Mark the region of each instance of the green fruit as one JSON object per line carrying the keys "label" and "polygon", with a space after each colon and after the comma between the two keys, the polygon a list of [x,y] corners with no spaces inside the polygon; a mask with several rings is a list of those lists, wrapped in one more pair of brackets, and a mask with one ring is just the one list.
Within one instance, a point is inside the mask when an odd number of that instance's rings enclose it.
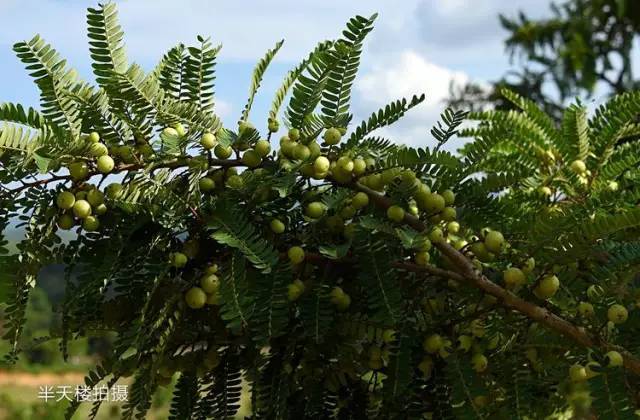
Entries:
{"label": "green fruit", "polygon": [[538,188],[538,193],[542,196],[546,196],[548,197],[552,195],[553,193],[551,189],[547,186],[542,186]]}
{"label": "green fruit", "polygon": [[611,367],[618,367],[623,365],[624,361],[623,357],[619,352],[615,351],[609,351],[605,356],[608,362],[608,366]]}
{"label": "green fruit", "polygon": [[254,150],[259,156],[263,158],[269,155],[271,149],[270,142],[266,140],[262,139],[256,142]]}
{"label": "green fruit", "polygon": [[416,264],[420,266],[427,266],[430,260],[430,254],[425,251],[421,251],[417,253],[416,254],[414,258]]}
{"label": "green fruit", "polygon": [[324,134],[324,140],[327,145],[335,145],[339,143],[341,139],[342,135],[339,129],[335,128],[329,128]]}
{"label": "green fruit", "polygon": [[576,382],[582,382],[588,379],[587,371],[586,370],[584,366],[577,364],[575,364],[571,366],[569,370],[569,374],[571,381]]}
{"label": "green fruit", "polygon": [[217,292],[219,288],[219,279],[217,275],[213,274],[209,274],[201,278],[200,283],[201,288],[205,293],[210,294]]}
{"label": "green fruit", "polygon": [[628,318],[628,313],[627,309],[623,306],[619,304],[614,304],[609,308],[607,313],[609,321],[615,324],[621,324],[625,322]]}
{"label": "green fruit", "polygon": [[122,185],[118,183],[112,183],[105,188],[105,193],[108,198],[113,200],[118,198],[121,193],[123,189]]}
{"label": "green fruit", "polygon": [[323,156],[318,156],[315,160],[313,164],[313,168],[315,172],[320,173],[324,173],[329,171],[330,167],[330,162],[327,158]]}
{"label": "green fruit", "polygon": [[285,225],[281,221],[277,219],[273,219],[270,223],[270,227],[273,232],[277,234],[282,234],[285,230]]}
{"label": "green fruit", "polygon": [[451,207],[445,207],[445,208],[442,212],[441,216],[444,221],[450,222],[455,220],[457,216],[457,213],[455,208]]}
{"label": "green fruit", "polygon": [[186,130],[182,123],[179,123],[179,122],[174,125],[174,128],[178,135],[182,137],[183,136],[186,134]]}
{"label": "green fruit", "polygon": [[418,204],[422,206],[423,209],[429,213],[440,213],[445,207],[445,202],[444,198],[440,195],[436,193],[429,193],[425,195],[424,200],[418,202]]}
{"label": "green fruit", "polygon": [[535,292],[536,296],[542,299],[546,299],[550,298],[555,295],[555,294],[559,288],[560,282],[557,276],[553,275],[548,275],[543,277],[538,286],[536,287]]}
{"label": "green fruit", "polygon": [[297,143],[291,141],[288,137],[285,136],[281,138],[280,143],[280,150],[283,155],[289,158],[294,158],[294,152],[296,148],[297,144]]}
{"label": "green fruit", "polygon": [[74,194],[68,191],[64,191],[57,195],[56,201],[57,207],[64,210],[68,210],[72,208],[73,207],[76,200]]}
{"label": "green fruit", "polygon": [[261,163],[262,159],[260,155],[254,150],[248,150],[243,154],[242,159],[243,163],[250,168],[254,168],[258,167]]}
{"label": "green fruit", "polygon": [[88,137],[88,141],[92,143],[96,143],[100,141],[100,137],[98,133],[96,132],[91,132]]}
{"label": "green fruit", "polygon": [[434,334],[424,339],[423,348],[426,352],[433,354],[436,353],[441,349],[444,344],[444,341],[441,336],[437,334]]}
{"label": "green fruit", "polygon": [[106,146],[104,144],[100,143],[93,143],[90,148],[90,154],[95,157],[99,157],[108,154],[108,150]]}
{"label": "green fruit", "polygon": [[307,205],[306,210],[305,212],[307,216],[313,219],[317,219],[321,218],[324,214],[326,210],[326,206],[323,203],[319,202],[312,202]]}
{"label": "green fruit", "polygon": [[391,220],[397,223],[399,223],[404,220],[405,214],[405,212],[403,208],[399,206],[393,205],[394,206],[390,206],[387,210],[387,217]]}
{"label": "green fruit", "polygon": [[242,189],[244,186],[244,181],[242,177],[238,175],[232,175],[227,179],[226,184],[229,188],[236,189]]}
{"label": "green fruit", "polygon": [[387,344],[394,342],[396,338],[395,334],[396,334],[394,330],[392,329],[385,329],[382,334],[382,341]]}
{"label": "green fruit", "polygon": [[88,165],[84,162],[72,162],[68,167],[69,172],[71,177],[74,181],[79,181],[84,179],[88,176],[89,172]]}
{"label": "green fruit", "polygon": [[487,369],[488,365],[488,359],[482,354],[478,353],[473,356],[471,360],[472,366],[475,371],[479,373],[484,371]]}
{"label": "green fruit", "polygon": [[193,287],[185,293],[185,300],[188,306],[193,309],[198,309],[204,307],[207,301],[207,296],[205,292],[201,288],[197,287]]}
{"label": "green fruit", "polygon": [[102,156],[97,159],[97,168],[99,172],[105,174],[109,173],[113,170],[115,166],[115,162],[114,161],[110,156],[106,155]]}
{"label": "green fruit", "polygon": [[106,205],[104,204],[99,204],[99,205],[95,207],[94,212],[97,215],[104,215],[107,211],[108,209]]}
{"label": "green fruit", "polygon": [[595,312],[592,304],[587,302],[580,302],[578,306],[578,313],[583,317],[589,317],[593,316]]}
{"label": "green fruit", "polygon": [[268,128],[269,132],[274,133],[278,131],[279,129],[279,123],[277,120],[269,119],[268,124]]}
{"label": "green fruit", "polygon": [[587,169],[585,163],[581,160],[576,160],[571,163],[570,167],[573,172],[577,174],[583,174],[585,173]]}
{"label": "green fruit", "polygon": [[205,272],[208,274],[215,274],[217,273],[219,269],[218,264],[213,263],[206,268]]}
{"label": "green fruit", "polygon": [[307,144],[311,152],[311,154],[310,158],[313,160],[320,156],[321,154],[321,150],[320,146],[317,142],[313,141],[311,141],[311,142]]}
{"label": "green fruit", "polygon": [[498,231],[490,231],[485,235],[484,243],[488,251],[496,254],[501,252],[504,242],[504,238],[502,234]]}
{"label": "green fruit", "polygon": [[57,224],[60,229],[67,230],[71,229],[75,224],[75,222],[72,216],[68,214],[63,214],[57,219]]}
{"label": "green fruit", "polygon": [[432,243],[436,243],[444,241],[444,234],[441,228],[435,227],[437,228],[433,228],[429,234],[429,239]]}
{"label": "green fruit", "polygon": [[182,253],[178,252],[177,252],[170,254],[170,263],[172,266],[176,268],[180,268],[184,267],[187,263],[188,259],[186,255]]}
{"label": "green fruit", "polygon": [[516,287],[520,286],[524,284],[526,280],[525,274],[518,268],[514,267],[511,267],[506,269],[503,273],[503,277],[505,285],[507,289],[512,289]]}
{"label": "green fruit", "polygon": [[414,240],[414,248],[420,251],[427,251],[431,250],[432,246],[432,244],[428,237],[422,235],[417,237]]}
{"label": "green fruit", "polygon": [[338,166],[342,171],[350,173],[353,172],[354,168],[354,163],[350,158],[346,156],[342,156],[337,160],[336,164],[337,168]]}
{"label": "green fruit", "polygon": [[215,189],[216,185],[214,180],[208,177],[204,177],[199,180],[199,187],[200,191],[206,192],[211,191]]}
{"label": "green fruit", "polygon": [[354,217],[357,211],[353,206],[346,206],[340,211],[340,215],[342,218],[346,220],[350,219]]}
{"label": "green fruit", "polygon": [[470,326],[470,331],[472,335],[479,338],[483,337],[486,333],[485,327],[483,321],[480,319],[475,319],[471,321]]}
{"label": "green fruit", "polygon": [[92,207],[96,207],[104,203],[104,195],[101,191],[96,188],[93,188],[87,192],[86,199]]}
{"label": "green fruit", "polygon": [[473,254],[482,262],[490,262],[493,258],[493,254],[490,253],[483,242],[477,242],[471,244],[470,249]]}
{"label": "green fruit", "polygon": [[100,222],[99,221],[95,216],[88,216],[83,220],[82,225],[83,229],[87,231],[88,232],[93,232],[98,230],[100,226]]}
{"label": "green fruit", "polygon": [[351,204],[355,209],[361,209],[369,205],[369,197],[366,193],[362,192],[357,192],[352,199]]}
{"label": "green fruit", "polygon": [[287,255],[292,264],[299,264],[303,262],[305,258],[305,254],[304,249],[298,246],[292,246],[288,251]]}
{"label": "green fruit", "polygon": [[445,201],[446,206],[450,206],[454,203],[455,199],[455,195],[453,191],[449,190],[446,190],[442,192],[442,196]]}
{"label": "green fruit", "polygon": [[422,360],[418,366],[418,369],[422,372],[424,377],[426,378],[430,378],[433,368],[433,361],[431,357],[427,356],[425,356]]}
{"label": "green fruit", "polygon": [[293,128],[288,131],[288,137],[293,141],[298,141],[300,138],[300,130],[295,128]]}
{"label": "green fruit", "polygon": [[167,127],[162,131],[161,136],[166,137],[179,137],[179,133],[178,132],[175,128],[169,127]]}
{"label": "green fruit", "polygon": [[215,147],[217,142],[216,139],[215,135],[209,132],[205,133],[204,133],[200,141],[200,145],[207,150],[211,150]]}
{"label": "green fruit", "polygon": [[356,158],[353,162],[353,174],[357,176],[359,176],[365,173],[367,165],[366,164],[365,160],[364,160],[360,158]]}
{"label": "green fruit", "polygon": [[214,151],[215,156],[219,159],[228,159],[232,154],[233,150],[231,146],[225,146],[221,144],[219,144],[215,146]]}
{"label": "green fruit", "polygon": [[458,348],[464,352],[466,352],[470,350],[472,346],[473,342],[473,338],[470,336],[466,335],[462,335],[458,337],[458,341],[459,343]]}
{"label": "green fruit", "polygon": [[458,233],[460,229],[460,226],[458,222],[452,221],[447,224],[447,231],[454,234]]}
{"label": "green fruit", "polygon": [[73,212],[76,217],[80,219],[84,219],[89,216],[91,215],[92,211],[91,205],[85,200],[77,200],[74,204],[73,208]]}
{"label": "green fruit", "polygon": [[619,183],[615,181],[609,181],[607,185],[607,189],[612,192],[614,192],[618,190],[619,188]]}
{"label": "green fruit", "polygon": [[289,301],[294,301],[298,300],[300,296],[301,296],[305,289],[305,287],[303,283],[298,279],[292,283],[288,285],[288,291],[287,296]]}
{"label": "green fruit", "polygon": [[297,144],[294,149],[293,152],[294,158],[298,160],[304,161],[308,159],[309,158],[311,154],[311,150],[306,145],[302,144]]}
{"label": "green fruit", "polygon": [[526,274],[529,274],[534,270],[535,266],[535,260],[532,256],[525,261],[525,262],[522,267],[522,271]]}
{"label": "green fruit", "polygon": [[87,192],[85,191],[78,191],[77,193],[76,191],[75,198],[77,200],[86,200],[87,196]]}

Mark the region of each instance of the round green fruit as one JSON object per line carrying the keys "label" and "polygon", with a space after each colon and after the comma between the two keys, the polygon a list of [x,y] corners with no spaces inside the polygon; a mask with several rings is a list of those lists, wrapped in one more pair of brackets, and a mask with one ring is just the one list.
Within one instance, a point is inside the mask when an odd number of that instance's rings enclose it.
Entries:
{"label": "round green fruit", "polygon": [[188,306],[193,309],[198,309],[204,307],[207,301],[207,296],[205,292],[201,288],[197,287],[193,287],[186,292],[185,296],[185,300]]}
{"label": "round green fruit", "polygon": [[100,141],[100,135],[96,132],[91,132],[88,137],[88,141],[92,143],[96,143]]}
{"label": "round green fruit", "polygon": [[439,213],[444,210],[446,204],[444,198],[440,195],[436,193],[429,193],[425,195],[423,200],[418,202],[418,204],[421,204],[423,209],[429,213]]}
{"label": "round green fruit", "polygon": [[288,131],[288,137],[293,141],[298,141],[300,138],[300,130],[296,128],[293,128]]}
{"label": "round green fruit", "polygon": [[108,154],[108,150],[106,146],[104,144],[100,143],[93,143],[90,148],[90,154],[95,157],[99,157]]}
{"label": "round green fruit", "polygon": [[317,219],[321,218],[324,214],[326,210],[326,206],[323,203],[319,202],[312,202],[308,204],[306,208],[306,212],[305,212],[307,216],[313,219]]}
{"label": "round green fruit", "polygon": [[525,283],[526,279],[525,274],[518,268],[514,267],[510,267],[505,270],[503,274],[503,278],[505,283],[505,286],[509,289],[513,289]]}
{"label": "round green fruit", "polygon": [[92,207],[96,207],[104,203],[104,195],[101,191],[96,188],[93,188],[87,192],[86,199]]}
{"label": "round green fruit", "polygon": [[94,216],[89,215],[91,216],[88,216],[83,220],[82,225],[83,229],[87,231],[88,232],[93,232],[98,230],[100,226],[100,223],[98,219]]}
{"label": "round green fruit", "polygon": [[571,381],[576,382],[582,382],[588,379],[587,371],[586,370],[584,366],[577,364],[575,364],[571,366],[569,370],[569,374]]}
{"label": "round green fruit", "polygon": [[107,206],[103,203],[104,204],[100,204],[95,207],[94,212],[97,215],[104,215],[107,211],[108,210]]}
{"label": "round green fruit", "polygon": [[615,304],[609,307],[607,314],[609,321],[615,324],[621,324],[625,322],[628,318],[628,313],[627,309],[623,306],[619,304]]}
{"label": "round green fruit", "polygon": [[259,156],[263,158],[269,155],[271,149],[270,142],[266,140],[262,139],[256,142],[254,150]]}
{"label": "round green fruit", "polygon": [[217,292],[207,295],[206,305],[219,305],[220,301],[220,294]]}
{"label": "round green fruit", "polygon": [[174,124],[174,128],[178,135],[182,137],[183,136],[186,134],[186,130],[182,123],[178,122],[179,123]]}
{"label": "round green fruit", "polygon": [[278,131],[279,129],[279,123],[278,121],[273,119],[269,119],[268,124],[268,128],[269,132],[274,133]]}
{"label": "round green fruit", "polygon": [[277,234],[282,234],[285,230],[285,225],[280,220],[276,219],[272,219],[270,223],[270,227],[273,232]]}
{"label": "round green fruit", "polygon": [[557,276],[553,275],[544,276],[535,290],[535,294],[541,299],[548,299],[554,296],[558,290],[560,285],[560,282]]}
{"label": "round green fruit", "polygon": [[91,215],[92,211],[91,205],[85,200],[78,200],[74,203],[73,208],[73,212],[76,217],[80,219],[84,219]]}
{"label": "round green fruit", "polygon": [[429,234],[429,239],[432,243],[436,243],[444,241],[444,233],[441,228],[435,227],[437,228],[433,228]]}
{"label": "round green fruit", "polygon": [[170,262],[172,266],[176,268],[180,268],[184,267],[187,263],[188,261],[188,257],[184,254],[179,252],[175,252],[170,255]]}
{"label": "round green fruit", "polygon": [[345,172],[352,173],[354,169],[354,162],[349,157],[345,156],[341,156],[336,162],[336,166],[340,168],[341,170]]}
{"label": "round green fruit", "polygon": [[437,334],[434,334],[424,339],[423,348],[426,352],[433,354],[436,353],[441,349],[444,344],[444,341],[441,336]]}
{"label": "round green fruit", "polygon": [[294,246],[289,249],[287,253],[288,257],[292,264],[299,264],[303,262],[305,258],[305,254],[304,249],[298,246]]}
{"label": "round green fruit", "polygon": [[178,132],[175,128],[169,127],[168,127],[164,129],[163,130],[161,134],[161,135],[165,137],[179,137],[179,133]]}
{"label": "round green fruit", "polygon": [[217,292],[219,288],[219,277],[215,274],[209,274],[201,278],[200,283],[201,288],[205,293],[210,294]]}
{"label": "round green fruit", "polygon": [[530,274],[534,270],[536,263],[535,264],[535,260],[532,256],[525,261],[525,262],[522,267],[522,271],[526,274]]}
{"label": "round green fruit", "polygon": [[315,160],[313,164],[313,168],[315,172],[320,173],[328,172],[330,168],[330,161],[324,156],[320,156],[315,159]]}
{"label": "round green fruit", "polygon": [[226,180],[226,185],[231,188],[236,190],[241,189],[244,187],[244,181],[242,177],[238,175],[232,175]]}
{"label": "round green fruit", "polygon": [[206,192],[211,191],[215,189],[216,185],[214,180],[208,177],[204,177],[199,180],[199,187],[200,191]]}
{"label": "round green fruit", "polygon": [[97,168],[100,173],[105,174],[109,173],[114,169],[115,165],[115,163],[113,159],[109,156],[107,155],[103,155],[105,156],[100,156],[97,160]]}
{"label": "round green fruit", "polygon": [[206,268],[205,272],[208,274],[217,274],[219,269],[218,264],[213,263]]}
{"label": "round green fruit", "polygon": [[110,199],[113,200],[117,199],[120,195],[123,189],[122,185],[118,183],[113,183],[108,185],[105,189],[106,196]]}
{"label": "round green fruit", "polygon": [[478,373],[482,372],[486,370],[488,366],[488,359],[482,354],[478,353],[473,356],[471,361],[473,369]]}
{"label": "round green fruit", "polygon": [[221,144],[219,144],[215,146],[214,151],[215,156],[219,159],[228,159],[232,154],[233,150],[231,146],[225,146]]}
{"label": "round green fruit", "polygon": [[570,167],[573,172],[577,174],[583,174],[587,171],[586,164],[581,160],[576,160],[571,163]]}
{"label": "round green fruit", "polygon": [[458,222],[452,221],[447,224],[447,231],[450,233],[456,234],[459,232],[460,228],[460,226]]}
{"label": "round green fruit", "polygon": [[242,159],[243,163],[250,168],[254,168],[258,167],[261,163],[262,159],[260,155],[254,150],[248,150],[243,154]]}
{"label": "round green fruit", "polygon": [[209,132],[205,133],[204,133],[200,141],[200,143],[204,149],[209,150],[213,149],[216,145],[217,141],[215,135]]}
{"label": "round green fruit", "polygon": [[294,301],[298,300],[300,296],[301,296],[305,289],[304,283],[303,283],[298,279],[292,283],[288,285],[288,289],[287,296],[288,300],[293,302]]}
{"label": "round green fruit", "polygon": [[619,352],[615,351],[609,351],[605,356],[608,362],[608,366],[611,367],[619,367],[623,365],[624,361],[623,357]]}
{"label": "round green fruit", "polygon": [[419,362],[418,368],[422,373],[425,378],[429,378],[431,375],[433,368],[433,361],[431,357],[427,356],[425,356],[420,363]]}
{"label": "round green fruit", "polygon": [[360,158],[356,158],[353,162],[353,174],[357,176],[359,176],[365,173],[367,166],[365,160],[364,160]]}
{"label": "round green fruit", "polygon": [[79,181],[84,179],[88,176],[89,172],[88,165],[84,162],[72,162],[68,167],[69,172],[71,177],[74,181]]}
{"label": "round green fruit", "polygon": [[65,210],[71,209],[74,205],[76,200],[74,194],[68,191],[64,191],[59,193],[56,199],[56,203],[58,208]]}
{"label": "round green fruit", "polygon": [[399,223],[404,220],[405,214],[405,212],[403,208],[399,206],[395,205],[391,206],[387,209],[387,217],[391,220],[397,223]]}
{"label": "round green fruit", "polygon": [[430,254],[425,251],[421,251],[417,253],[416,254],[414,258],[416,264],[420,266],[427,266],[430,260]]}
{"label": "round green fruit", "polygon": [[496,254],[500,253],[504,244],[504,238],[502,234],[498,231],[490,231],[485,235],[484,243],[488,251]]}
{"label": "round green fruit", "polygon": [[446,190],[442,192],[442,196],[445,201],[445,205],[450,206],[454,203],[455,199],[455,195],[453,191],[451,190]]}
{"label": "round green fruit", "polygon": [[595,312],[592,304],[588,302],[580,302],[578,306],[578,312],[581,316],[586,318],[589,317],[593,316]]}
{"label": "round green fruit", "polygon": [[342,135],[339,129],[335,128],[329,128],[324,134],[324,140],[327,145],[335,145],[339,143],[341,139]]}
{"label": "round green fruit", "polygon": [[68,214],[64,214],[58,217],[57,223],[58,227],[63,230],[68,230],[72,228],[75,224],[75,222],[72,216]]}
{"label": "round green fruit", "polygon": [[451,207],[445,207],[441,215],[442,219],[447,222],[451,222],[455,220],[457,216],[457,213],[455,208]]}
{"label": "round green fruit", "polygon": [[305,161],[311,156],[311,150],[306,145],[302,144],[297,144],[294,149],[293,152],[294,158],[298,160]]}

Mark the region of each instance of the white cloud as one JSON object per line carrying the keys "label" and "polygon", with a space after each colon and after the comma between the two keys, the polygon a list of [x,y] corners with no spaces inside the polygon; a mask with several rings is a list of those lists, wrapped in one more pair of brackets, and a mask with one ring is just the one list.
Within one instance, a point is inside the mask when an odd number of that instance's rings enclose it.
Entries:
{"label": "white cloud", "polygon": [[362,74],[356,85],[357,114],[362,117],[392,101],[404,97],[409,98],[415,94],[426,93],[426,100],[408,113],[401,120],[390,127],[380,130],[376,134],[388,136],[397,142],[423,147],[433,141],[429,131],[438,118],[445,106],[443,102],[449,95],[449,83],[464,84],[471,80],[465,72],[454,71],[430,62],[427,58],[412,50],[406,50],[398,54],[386,57],[380,57],[378,62],[374,62],[370,70]]}

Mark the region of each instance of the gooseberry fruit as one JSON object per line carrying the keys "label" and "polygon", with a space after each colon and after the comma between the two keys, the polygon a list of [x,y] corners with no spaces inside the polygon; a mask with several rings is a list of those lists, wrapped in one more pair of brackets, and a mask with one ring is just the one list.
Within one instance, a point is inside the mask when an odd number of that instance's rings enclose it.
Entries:
{"label": "gooseberry fruit", "polygon": [[210,294],[217,292],[219,288],[219,277],[215,274],[209,274],[201,278],[200,283],[201,288],[205,293]]}
{"label": "gooseberry fruit", "polygon": [[78,200],[74,203],[73,208],[73,212],[76,217],[82,219],[84,219],[90,215],[91,215],[92,211],[91,206],[86,200]]}
{"label": "gooseberry fruit", "polygon": [[71,229],[75,224],[74,220],[72,216],[68,214],[63,214],[58,218],[57,223],[57,224],[60,229],[67,230]]}
{"label": "gooseberry fruit", "polygon": [[97,160],[97,168],[99,172],[105,174],[109,173],[113,170],[115,166],[115,162],[114,161],[111,157],[107,155],[102,155],[104,156],[100,156]]}
{"label": "gooseberry fruit", "polygon": [[208,177],[204,177],[199,180],[199,187],[200,191],[206,192],[215,189],[216,184],[214,180]]}
{"label": "gooseberry fruit", "polygon": [[327,145],[334,145],[339,143],[341,139],[342,135],[339,129],[335,128],[329,128],[324,134],[324,140]]}
{"label": "gooseberry fruit", "polygon": [[260,155],[254,150],[248,150],[243,154],[242,159],[243,163],[250,168],[255,168],[259,166],[261,162],[262,159]]}
{"label": "gooseberry fruit", "polygon": [[444,342],[441,336],[437,334],[433,334],[425,339],[423,343],[423,348],[426,352],[431,353],[437,353],[443,346]]}
{"label": "gooseberry fruit", "polygon": [[100,141],[100,137],[98,133],[96,132],[91,132],[88,137],[89,142],[94,143],[96,143]]}
{"label": "gooseberry fruit", "polygon": [[270,152],[271,149],[270,142],[266,140],[262,139],[256,142],[254,149],[255,151],[259,156],[263,158],[267,156]]}
{"label": "gooseberry fruit", "polygon": [[318,219],[322,217],[324,215],[326,208],[324,204],[320,202],[312,202],[308,204],[306,208],[306,212],[305,212],[307,216],[313,219]]}
{"label": "gooseberry fruit", "polygon": [[304,249],[298,246],[294,246],[289,249],[287,254],[291,263],[295,265],[300,263],[304,261],[305,257],[305,254]]}
{"label": "gooseberry fruit", "polygon": [[185,300],[188,306],[193,309],[198,309],[204,307],[207,301],[207,296],[205,292],[201,288],[197,287],[193,287],[186,292],[185,296]]}
{"label": "gooseberry fruit", "polygon": [[228,159],[232,154],[233,150],[231,146],[225,146],[221,144],[219,144],[215,146],[214,151],[215,156],[219,159]]}
{"label": "gooseberry fruit", "polygon": [[559,288],[560,283],[558,277],[554,275],[548,275],[543,277],[539,284],[535,290],[535,294],[541,299],[547,299],[555,295],[555,294]]}
{"label": "gooseberry fruit", "polygon": [[108,154],[108,150],[106,146],[104,144],[100,143],[93,143],[90,148],[89,150],[92,156],[97,157],[99,157]]}
{"label": "gooseberry fruit", "polygon": [[71,177],[74,181],[84,180],[88,175],[89,171],[88,166],[85,162],[72,162],[68,167],[69,172]]}
{"label": "gooseberry fruit", "polygon": [[98,219],[94,216],[89,215],[91,216],[88,216],[83,220],[82,225],[83,229],[89,232],[93,232],[98,230],[100,226],[100,223]]}
{"label": "gooseberry fruit", "polygon": [[175,252],[170,255],[170,262],[172,266],[176,268],[180,268],[184,267],[187,263],[188,259],[186,255],[182,253],[179,252]]}
{"label": "gooseberry fruit", "polygon": [[621,324],[625,322],[628,318],[628,313],[627,309],[623,306],[619,304],[614,304],[609,308],[607,313],[609,321],[615,324]]}
{"label": "gooseberry fruit", "polygon": [[475,371],[479,373],[482,372],[486,370],[488,366],[488,360],[483,354],[477,353],[472,358],[471,363],[472,361],[472,366]]}
{"label": "gooseberry fruit", "polygon": [[586,172],[586,167],[585,163],[581,160],[576,160],[571,163],[570,167],[573,172],[577,174],[582,174]]}
{"label": "gooseberry fruit", "polygon": [[484,243],[488,251],[496,254],[501,252],[504,242],[504,238],[502,234],[498,231],[490,231],[485,235]]}
{"label": "gooseberry fruit", "polygon": [[282,234],[285,230],[285,225],[280,220],[276,219],[272,219],[270,223],[270,227],[273,232],[277,234]]}
{"label": "gooseberry fruit", "polygon": [[76,200],[74,194],[68,191],[63,191],[57,196],[56,201],[57,207],[64,210],[68,210],[73,207]]}
{"label": "gooseberry fruit", "polygon": [[216,141],[215,135],[209,132],[205,133],[204,133],[200,141],[200,143],[206,150],[210,150],[214,148],[215,147],[217,142]]}
{"label": "gooseberry fruit", "polygon": [[611,367],[618,367],[623,365],[624,361],[623,357],[619,352],[615,351],[609,351],[605,356],[608,362],[608,366]]}
{"label": "gooseberry fruit", "polygon": [[387,217],[391,220],[397,223],[399,223],[403,220],[405,216],[405,212],[403,208],[399,206],[395,205],[391,206],[387,209]]}
{"label": "gooseberry fruit", "polygon": [[503,276],[504,281],[505,285],[508,289],[512,289],[525,283],[526,278],[524,273],[518,268],[514,267],[509,267],[504,271]]}

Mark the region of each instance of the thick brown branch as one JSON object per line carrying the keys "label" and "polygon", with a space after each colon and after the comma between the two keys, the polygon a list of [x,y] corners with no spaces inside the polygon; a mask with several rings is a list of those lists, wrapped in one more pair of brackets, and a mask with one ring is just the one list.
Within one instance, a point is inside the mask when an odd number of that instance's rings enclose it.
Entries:
{"label": "thick brown branch", "polygon": [[[499,299],[499,303],[503,306],[513,309],[585,347],[597,347],[605,351],[615,350],[623,354],[625,367],[640,377],[640,360],[624,349],[606,342],[597,339],[583,328],[577,327],[570,322],[544,308],[524,300],[493,282],[477,271],[467,257],[445,242],[433,243],[437,249],[452,262],[460,273],[455,273],[430,266],[422,268],[425,272],[444,277],[448,277],[462,283],[470,285],[482,291]],[[373,203],[385,209],[392,205],[389,198],[367,187],[356,183],[348,185],[354,189],[367,193]],[[421,232],[426,230],[427,226],[417,218],[409,214],[405,214],[404,223]]]}

